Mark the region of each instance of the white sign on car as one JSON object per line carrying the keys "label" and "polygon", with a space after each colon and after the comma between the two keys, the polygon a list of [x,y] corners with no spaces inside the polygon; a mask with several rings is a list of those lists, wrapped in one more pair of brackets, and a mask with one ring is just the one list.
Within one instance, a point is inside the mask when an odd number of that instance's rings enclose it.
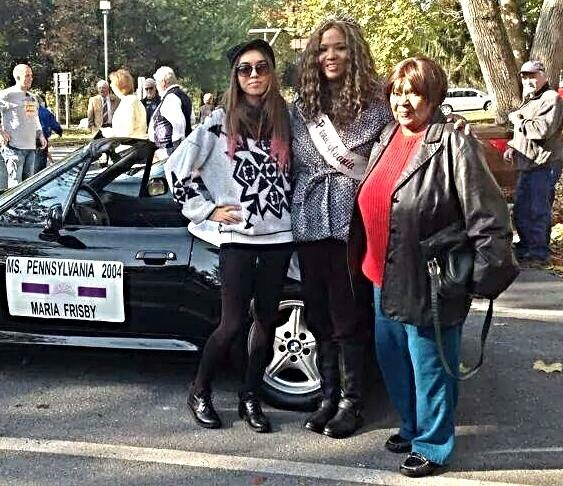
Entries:
{"label": "white sign on car", "polygon": [[14,316],[120,322],[125,321],[123,297],[123,263],[116,261],[99,261],[21,257],[10,256],[6,261],[6,288],[9,313]]}

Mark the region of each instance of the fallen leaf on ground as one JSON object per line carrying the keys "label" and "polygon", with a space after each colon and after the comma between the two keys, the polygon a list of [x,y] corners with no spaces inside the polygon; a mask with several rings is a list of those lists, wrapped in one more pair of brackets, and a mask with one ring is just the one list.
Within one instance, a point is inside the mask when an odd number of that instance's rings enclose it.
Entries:
{"label": "fallen leaf on ground", "polygon": [[466,366],[463,362],[460,362],[459,367],[459,369],[460,373],[465,374],[469,372],[470,370],[470,368]]}
{"label": "fallen leaf on ground", "polygon": [[260,485],[266,482],[267,478],[262,476],[258,477],[256,477],[252,479],[251,484],[254,485]]}
{"label": "fallen leaf on ground", "polygon": [[35,407],[38,409],[49,409],[50,407],[50,405],[48,404],[39,404]]}
{"label": "fallen leaf on ground", "polygon": [[533,369],[547,373],[559,372],[563,372],[563,364],[560,362],[555,362],[550,364],[546,364],[543,360],[536,360],[533,365]]}

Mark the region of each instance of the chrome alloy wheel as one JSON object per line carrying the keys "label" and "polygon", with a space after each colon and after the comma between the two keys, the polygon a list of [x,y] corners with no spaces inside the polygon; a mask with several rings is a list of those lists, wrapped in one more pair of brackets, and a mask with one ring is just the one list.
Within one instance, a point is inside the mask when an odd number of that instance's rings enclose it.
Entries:
{"label": "chrome alloy wheel", "polygon": [[[316,362],[317,351],[315,338],[307,328],[303,316],[304,306],[302,300],[287,300],[280,302],[279,308],[283,323],[276,329],[273,350],[273,358],[265,371],[263,379],[265,385],[284,394],[298,396],[318,392],[320,388],[320,376]],[[249,350],[254,328],[253,323],[249,336]]]}

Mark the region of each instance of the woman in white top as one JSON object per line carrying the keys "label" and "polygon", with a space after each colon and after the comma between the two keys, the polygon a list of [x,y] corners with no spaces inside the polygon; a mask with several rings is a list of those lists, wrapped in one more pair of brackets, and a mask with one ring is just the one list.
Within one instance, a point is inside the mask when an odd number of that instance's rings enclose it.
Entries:
{"label": "woman in white top", "polygon": [[120,137],[147,138],[146,109],[134,93],[134,81],[132,76],[128,70],[120,69],[109,74],[111,89],[121,101],[113,114],[111,127],[102,128],[102,133],[104,137]]}

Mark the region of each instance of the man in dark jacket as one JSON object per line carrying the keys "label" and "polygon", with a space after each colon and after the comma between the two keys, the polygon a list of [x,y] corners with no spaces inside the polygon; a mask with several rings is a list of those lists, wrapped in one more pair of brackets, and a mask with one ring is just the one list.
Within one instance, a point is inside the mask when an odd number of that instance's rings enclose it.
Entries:
{"label": "man in dark jacket", "polygon": [[148,127],[153,114],[161,101],[161,97],[158,93],[155,80],[151,78],[146,78],[144,82],[144,91],[145,97],[141,101],[145,108],[147,117],[147,127]]}
{"label": "man in dark jacket", "polygon": [[521,68],[521,76],[523,88],[523,101],[519,108],[508,116],[514,127],[514,135],[505,154],[505,158],[513,163],[519,172],[514,211],[515,224],[520,240],[515,246],[518,260],[545,263],[549,258],[549,236],[551,224],[551,209],[553,202],[555,185],[561,174],[561,168],[563,161],[563,143],[561,131],[563,127],[563,101],[556,91],[549,86],[543,64],[538,61],[526,61]]}
{"label": "man in dark jacket", "polygon": [[[41,96],[37,95],[36,97],[39,105],[39,109],[38,113],[43,133],[45,137],[48,141],[53,132],[57,133],[61,137],[63,133],[63,129],[52,112],[48,109],[45,102]],[[46,168],[48,160],[52,160],[51,159],[47,146],[43,148],[39,144],[36,152],[35,169],[34,174]]]}

